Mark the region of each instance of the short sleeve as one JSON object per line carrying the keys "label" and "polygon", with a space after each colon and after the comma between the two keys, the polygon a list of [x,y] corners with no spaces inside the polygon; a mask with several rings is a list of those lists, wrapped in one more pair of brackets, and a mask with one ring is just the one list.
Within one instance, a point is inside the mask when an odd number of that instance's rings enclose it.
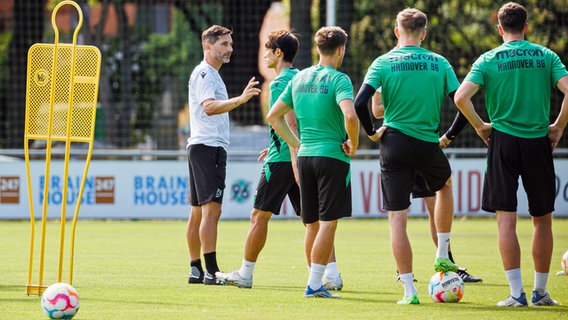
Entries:
{"label": "short sleeve", "polygon": [[205,71],[201,71],[199,75],[195,78],[194,87],[195,96],[198,103],[201,104],[208,99],[215,99],[216,95],[215,94],[216,83],[215,78],[210,72]]}
{"label": "short sleeve", "polygon": [[446,83],[445,94],[447,95],[452,92],[456,91],[459,87],[460,84],[454,71],[450,63],[446,61]]}
{"label": "short sleeve", "polygon": [[552,83],[555,87],[558,81],[563,77],[567,75],[568,75],[568,73],[565,66],[561,61],[557,54],[551,51],[552,59],[552,67],[551,71]]}
{"label": "short sleeve", "polygon": [[349,77],[345,74],[340,74],[336,82],[336,102],[338,105],[340,101],[347,99],[353,100],[353,86]]}
{"label": "short sleeve", "polygon": [[382,80],[380,72],[380,59],[378,58],[373,61],[373,62],[369,68],[363,82],[364,84],[368,84],[376,90],[382,85]]}
{"label": "short sleeve", "polygon": [[289,81],[286,87],[280,95],[278,99],[285,103],[293,108],[293,98],[292,94],[293,80]]}
{"label": "short sleeve", "polygon": [[486,83],[484,83],[484,78],[482,70],[483,69],[484,61],[484,55],[481,55],[474,63],[470,71],[466,77],[465,80],[471,81],[472,82],[478,85],[482,86]]}

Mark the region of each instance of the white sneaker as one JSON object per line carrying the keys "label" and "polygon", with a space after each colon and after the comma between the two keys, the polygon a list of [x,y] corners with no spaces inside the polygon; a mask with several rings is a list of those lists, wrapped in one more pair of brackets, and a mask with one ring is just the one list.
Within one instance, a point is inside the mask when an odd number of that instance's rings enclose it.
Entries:
{"label": "white sneaker", "polygon": [[558,305],[558,302],[550,297],[549,293],[547,291],[544,295],[540,295],[538,291],[533,291],[531,300],[530,304],[533,306],[554,306]]}
{"label": "white sneaker", "polygon": [[340,273],[338,277],[334,279],[330,279],[325,277],[322,279],[323,285],[324,288],[328,290],[340,291],[343,287],[343,283]]}
{"label": "white sneaker", "polygon": [[304,297],[307,298],[340,298],[340,296],[336,294],[333,294],[326,290],[323,286],[316,290],[311,289],[308,284],[304,293]]}
{"label": "white sneaker", "polygon": [[241,288],[252,288],[252,276],[250,279],[246,279],[242,278],[238,272],[239,271],[233,271],[229,273],[216,272],[215,276],[216,278],[226,283],[226,284],[235,286]]}
{"label": "white sneaker", "polygon": [[497,304],[498,307],[527,307],[528,305],[524,291],[523,293],[521,293],[520,297],[516,298],[510,295],[508,296],[506,300],[500,301]]}
{"label": "white sneaker", "polygon": [[555,274],[558,276],[566,276],[568,275],[565,271],[561,270],[562,271],[559,271]]}

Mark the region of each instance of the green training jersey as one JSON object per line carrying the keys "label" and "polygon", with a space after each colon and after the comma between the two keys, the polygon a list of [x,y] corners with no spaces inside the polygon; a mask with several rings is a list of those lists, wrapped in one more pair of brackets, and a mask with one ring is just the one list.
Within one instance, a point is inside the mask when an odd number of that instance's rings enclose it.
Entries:
{"label": "green training jersey", "polygon": [[396,129],[409,136],[428,142],[438,143],[439,137],[440,112],[444,97],[458,88],[459,83],[452,67],[446,59],[440,55],[417,46],[407,46],[395,49],[379,57],[371,64],[364,79],[364,83],[372,86],[375,90],[382,86],[382,97],[384,108],[384,118],[383,125]]}
{"label": "green training jersey", "polygon": [[279,99],[293,108],[295,112],[298,125],[298,129],[301,140],[301,145],[298,152],[298,157],[321,156],[333,158],[349,163],[351,158],[342,151],[342,144],[347,138],[343,113],[339,106],[339,102],[345,99],[353,100],[353,87],[351,81],[347,75],[329,66],[313,66],[299,72],[289,83]]}
{"label": "green training jersey", "polygon": [[[266,158],[266,162],[290,162],[291,158],[288,145],[274,130],[270,124],[268,124],[270,139],[268,151]],[[270,100],[269,109],[273,108],[272,107],[286,87],[288,83],[300,70],[293,68],[284,68],[270,83]]]}
{"label": "green training jersey", "polygon": [[473,65],[466,79],[484,88],[487,112],[493,128],[511,135],[523,138],[536,138],[546,136],[549,130],[550,102],[551,89],[560,79],[568,74],[565,67],[557,55],[548,48],[526,41],[513,41],[505,43],[500,46],[481,55]]}

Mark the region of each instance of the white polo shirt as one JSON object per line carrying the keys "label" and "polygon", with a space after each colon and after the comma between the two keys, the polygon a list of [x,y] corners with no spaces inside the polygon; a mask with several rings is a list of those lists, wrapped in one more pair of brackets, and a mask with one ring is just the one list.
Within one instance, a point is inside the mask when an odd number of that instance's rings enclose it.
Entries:
{"label": "white polo shirt", "polygon": [[229,117],[228,112],[209,116],[205,112],[201,103],[207,99],[222,100],[228,100],[228,95],[226,87],[218,71],[205,61],[202,61],[193,71],[189,80],[188,86],[189,94],[190,133],[190,137],[187,139],[188,145],[199,144],[215,147],[223,147],[226,151],[229,144]]}

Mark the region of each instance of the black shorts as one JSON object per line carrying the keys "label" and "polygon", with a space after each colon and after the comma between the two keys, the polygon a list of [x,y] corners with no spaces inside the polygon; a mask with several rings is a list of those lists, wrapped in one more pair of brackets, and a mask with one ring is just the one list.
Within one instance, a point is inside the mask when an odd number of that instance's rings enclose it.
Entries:
{"label": "black shorts", "polygon": [[415,175],[414,183],[412,187],[411,192],[412,198],[421,198],[432,197],[436,195],[436,192],[432,191],[429,190],[424,179],[421,174],[417,173]]}
{"label": "black shorts", "polygon": [[519,177],[520,176],[527,195],[529,212],[533,216],[541,216],[554,211],[556,181],[551,144],[548,137],[528,139],[516,137],[493,129],[491,136],[488,150],[487,167],[483,188],[482,209],[489,212],[502,211],[517,212],[517,193]]}
{"label": "black shorts", "polygon": [[351,186],[350,179],[350,164],[343,161],[327,157],[298,157],[297,161],[300,181],[300,188],[302,212],[302,219],[304,223],[312,223],[318,221],[331,221],[351,216],[352,208]]}
{"label": "black shorts", "polygon": [[300,205],[300,197],[299,188],[295,180],[291,162],[275,162],[271,163],[265,163],[259,180],[254,199],[254,208],[259,210],[271,212],[276,215],[279,214],[282,203],[287,194],[289,198],[295,213],[299,216],[301,212]]}
{"label": "black shorts", "polygon": [[406,135],[395,129],[388,128],[384,133],[381,139],[380,155],[381,173],[381,186],[383,198],[383,209],[391,211],[395,211],[407,209],[410,205],[410,196],[416,183],[417,175],[424,180],[427,191],[434,192],[440,190],[451,176],[451,168],[448,160],[438,143],[427,142]]}
{"label": "black shorts", "polygon": [[223,147],[213,147],[200,144],[192,145],[187,148],[189,171],[190,201],[192,206],[200,206],[212,201],[222,203],[225,186],[227,154]]}

